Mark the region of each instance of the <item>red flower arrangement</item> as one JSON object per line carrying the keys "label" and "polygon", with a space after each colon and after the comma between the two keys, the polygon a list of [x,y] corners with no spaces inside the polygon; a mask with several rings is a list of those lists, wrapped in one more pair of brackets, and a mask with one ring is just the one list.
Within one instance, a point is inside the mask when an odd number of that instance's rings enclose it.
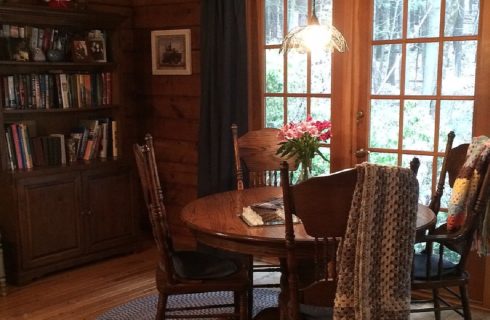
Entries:
{"label": "red flower arrangement", "polygon": [[308,178],[310,172],[312,159],[316,155],[318,155],[326,161],[329,160],[319,151],[321,143],[326,141],[331,138],[331,122],[326,120],[324,121],[314,121],[309,115],[306,120],[298,123],[291,122],[282,127],[278,135],[280,142],[280,146],[276,153],[288,158],[296,157],[296,162],[297,164],[301,163],[301,173],[300,180],[304,180]]}

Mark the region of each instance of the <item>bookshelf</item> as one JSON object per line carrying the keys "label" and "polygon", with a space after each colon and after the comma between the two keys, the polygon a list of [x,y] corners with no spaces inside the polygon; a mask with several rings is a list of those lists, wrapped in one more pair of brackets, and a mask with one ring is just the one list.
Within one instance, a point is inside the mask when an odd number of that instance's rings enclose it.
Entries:
{"label": "bookshelf", "polygon": [[[49,273],[113,255],[133,251],[137,243],[137,228],[130,157],[121,151],[124,108],[120,89],[118,56],[119,26],[123,19],[120,15],[89,11],[64,10],[28,5],[1,5],[0,10],[0,119],[3,128],[0,143],[1,170],[0,175],[0,231],[2,235],[8,282],[22,284]],[[81,43],[89,48],[87,55],[75,53]],[[61,52],[61,58],[48,56],[50,48]],[[90,52],[90,46],[102,45],[105,50]],[[29,53],[28,61],[14,61],[25,57],[25,47]]]}

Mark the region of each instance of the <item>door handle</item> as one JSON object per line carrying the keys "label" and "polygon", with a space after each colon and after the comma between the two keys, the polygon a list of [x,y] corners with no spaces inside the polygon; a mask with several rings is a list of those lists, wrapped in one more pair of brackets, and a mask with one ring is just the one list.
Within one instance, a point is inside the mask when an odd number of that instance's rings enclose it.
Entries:
{"label": "door handle", "polygon": [[362,158],[366,157],[369,153],[369,151],[364,149],[365,148],[362,148],[355,151],[355,156],[358,158]]}

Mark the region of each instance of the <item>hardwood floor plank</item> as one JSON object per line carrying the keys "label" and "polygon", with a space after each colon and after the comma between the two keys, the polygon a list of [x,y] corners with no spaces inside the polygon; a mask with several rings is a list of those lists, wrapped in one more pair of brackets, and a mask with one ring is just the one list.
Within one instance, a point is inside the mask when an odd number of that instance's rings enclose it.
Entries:
{"label": "hardwood floor plank", "polygon": [[[0,320],[6,320],[92,320],[105,311],[133,299],[157,293],[154,282],[154,275],[157,258],[157,253],[154,247],[149,247],[138,253],[84,266],[42,278],[26,286],[8,288],[9,294],[5,297],[0,297]],[[490,313],[473,310],[473,320],[490,320]],[[267,283],[278,279],[276,275],[266,276],[259,274],[256,282],[263,282]],[[434,319],[433,315],[429,313],[412,315],[411,320],[423,320]],[[452,320],[461,319],[455,313],[443,314],[443,320]]]}

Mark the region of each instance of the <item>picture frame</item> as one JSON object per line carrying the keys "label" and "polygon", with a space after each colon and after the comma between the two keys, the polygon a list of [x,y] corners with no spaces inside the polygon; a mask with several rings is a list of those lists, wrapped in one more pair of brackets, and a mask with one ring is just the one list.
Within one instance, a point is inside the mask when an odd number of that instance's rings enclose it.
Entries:
{"label": "picture frame", "polygon": [[96,62],[107,62],[106,49],[104,34],[101,30],[93,30],[88,33],[87,42],[87,46],[91,60],[91,61]]}
{"label": "picture frame", "polygon": [[92,61],[89,52],[87,44],[87,41],[83,39],[74,39],[72,42],[72,58],[73,62],[88,62]]}
{"label": "picture frame", "polygon": [[151,32],[152,62],[152,75],[188,75],[192,74],[191,47],[191,29],[177,29],[175,30],[155,30]]}

